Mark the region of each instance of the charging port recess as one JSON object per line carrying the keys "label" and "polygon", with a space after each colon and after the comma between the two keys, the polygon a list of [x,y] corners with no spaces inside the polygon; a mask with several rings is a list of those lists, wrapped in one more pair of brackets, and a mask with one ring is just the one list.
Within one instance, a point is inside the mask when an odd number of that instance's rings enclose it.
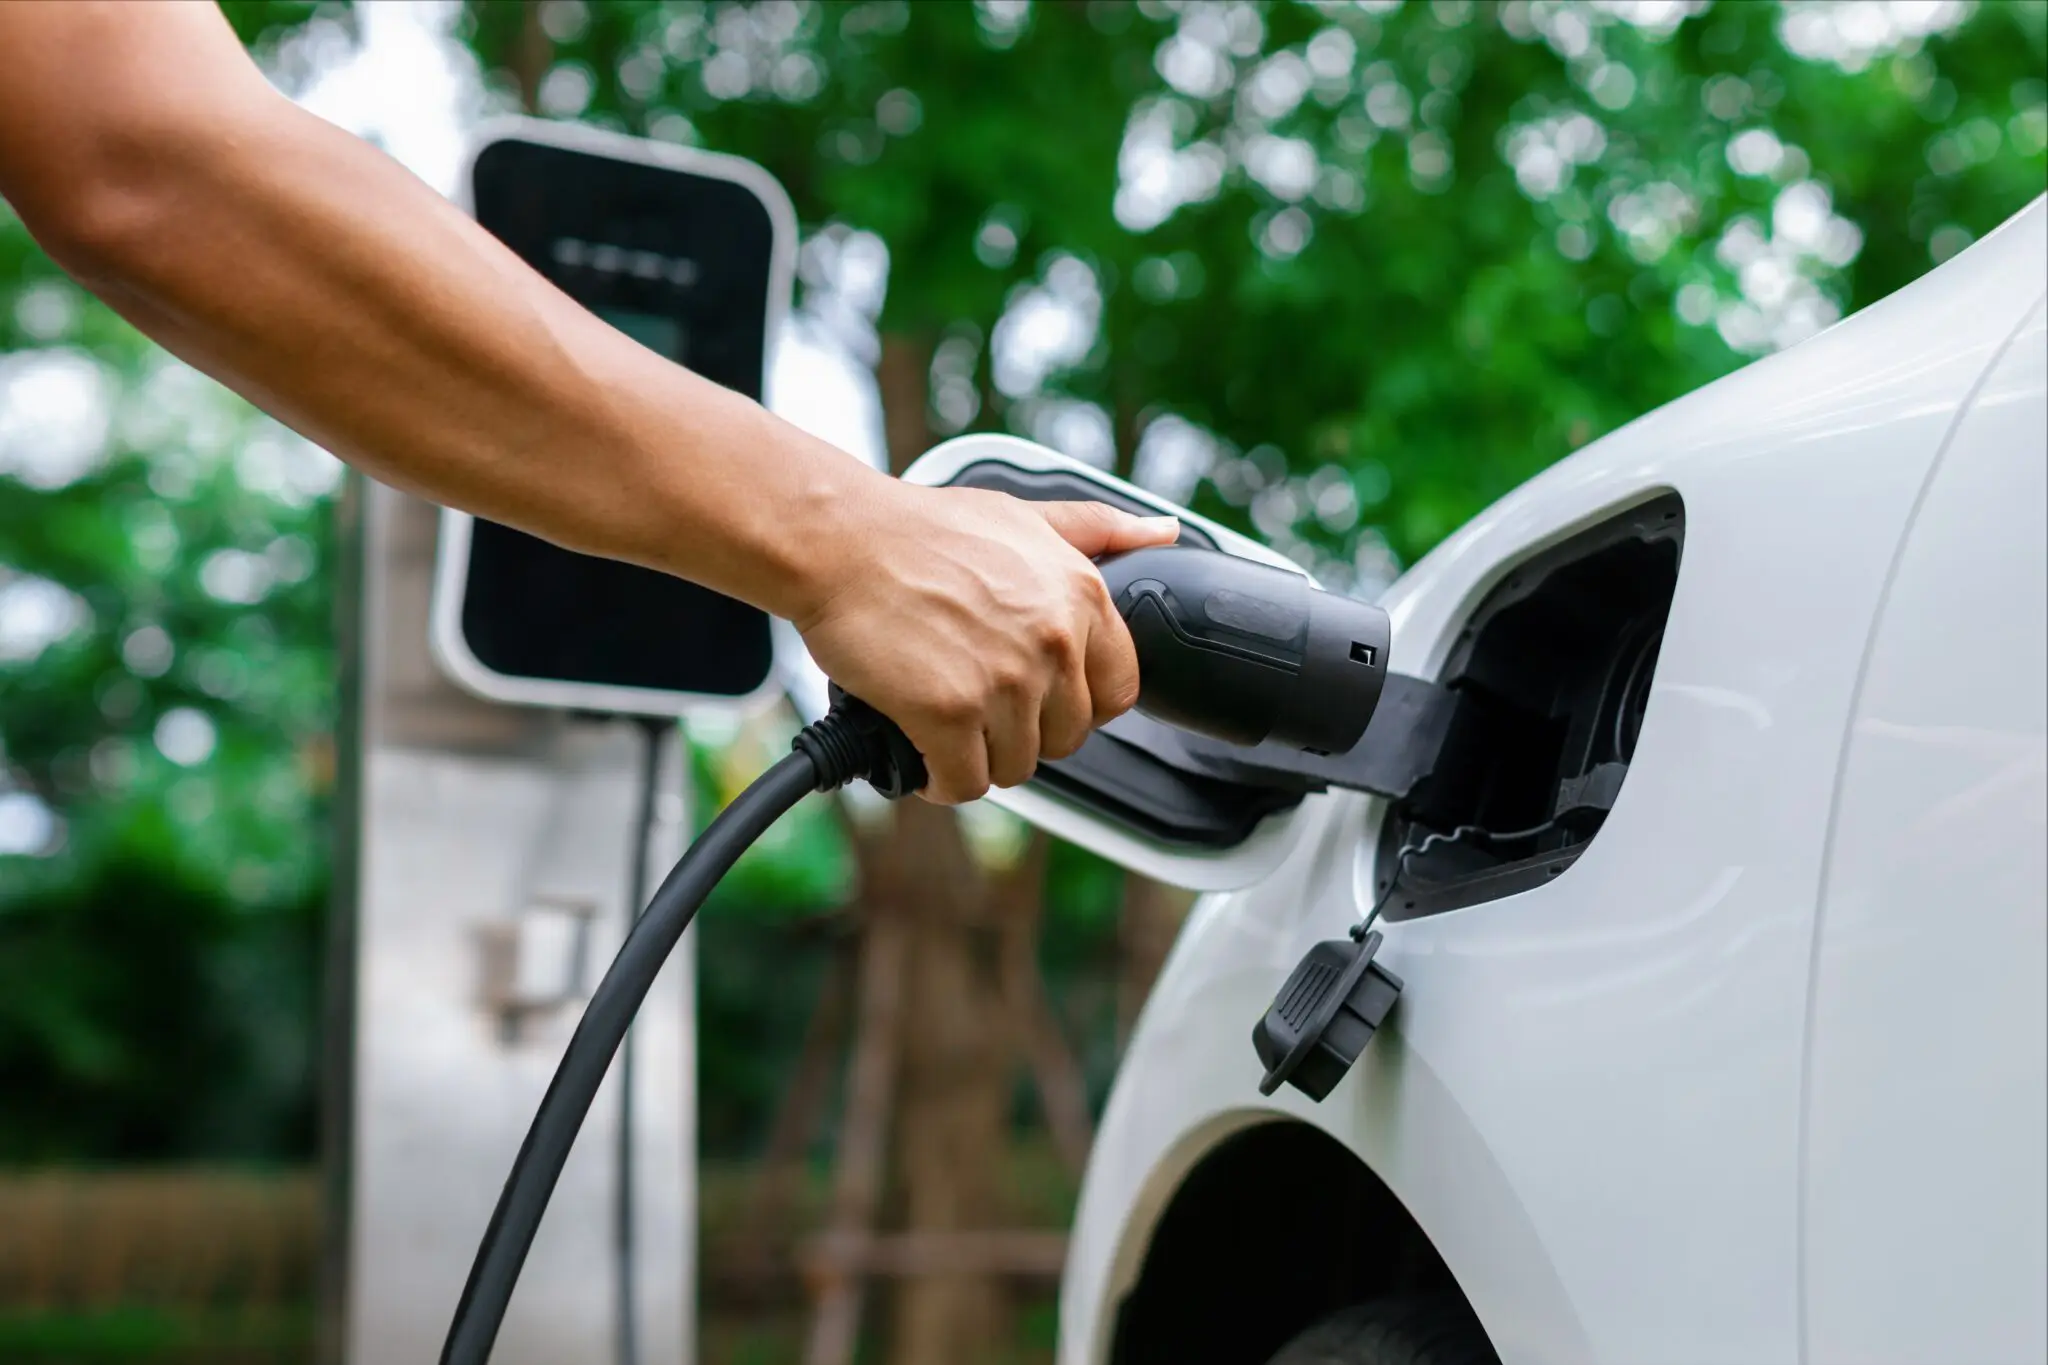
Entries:
{"label": "charging port recess", "polygon": [[1514,840],[1467,838],[1438,840],[1425,852],[1411,852],[1383,914],[1394,922],[1472,905],[1533,888],[1561,874],[1592,841],[1618,797],[1645,718],[1660,647],[1677,583],[1685,521],[1683,503],[1670,492],[1596,525],[1514,567],[1482,601],[1458,635],[1440,681],[1460,699],[1433,771],[1384,819],[1376,851],[1376,893],[1385,893],[1403,850],[1467,826],[1493,832],[1542,831]]}

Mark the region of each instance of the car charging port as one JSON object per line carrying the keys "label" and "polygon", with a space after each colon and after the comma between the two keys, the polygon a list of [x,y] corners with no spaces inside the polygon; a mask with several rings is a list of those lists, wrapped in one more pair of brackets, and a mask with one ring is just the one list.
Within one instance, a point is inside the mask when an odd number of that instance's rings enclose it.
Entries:
{"label": "car charging port", "polygon": [[1671,492],[1600,523],[1510,570],[1462,627],[1440,681],[1459,701],[1433,768],[1408,796],[1392,803],[1376,848],[1374,891],[1389,923],[1468,906],[1533,888],[1563,873],[1596,836],[1621,792],[1642,729],[1677,580],[1684,529],[1684,504]]}

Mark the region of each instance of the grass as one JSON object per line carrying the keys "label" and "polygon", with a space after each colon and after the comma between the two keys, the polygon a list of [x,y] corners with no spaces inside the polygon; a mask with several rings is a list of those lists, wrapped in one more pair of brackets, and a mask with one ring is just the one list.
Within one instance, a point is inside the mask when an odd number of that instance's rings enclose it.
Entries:
{"label": "grass", "polygon": [[273,1309],[184,1309],[128,1307],[89,1312],[0,1310],[0,1359],[12,1365],[206,1365],[302,1365],[313,1357],[314,1315],[311,1304]]}
{"label": "grass", "polygon": [[[318,1234],[313,1173],[51,1171],[0,1174],[0,1361],[7,1365],[310,1365],[315,1338],[310,1279]],[[800,1280],[784,1266],[764,1277],[732,1272],[751,1215],[757,1170],[750,1161],[710,1161],[700,1169],[704,1298],[698,1309],[702,1365],[799,1365],[810,1309]],[[1000,1180],[1000,1223],[1018,1227],[1060,1227],[1070,1218],[1076,1183],[1044,1141],[1025,1139],[1010,1152]],[[991,1359],[961,1365],[1050,1365],[1055,1330],[1054,1285],[1017,1282],[1007,1300],[1013,1340]],[[792,1236],[819,1226],[829,1200],[830,1164],[814,1160],[802,1174],[790,1223],[771,1242],[786,1258]],[[889,1285],[878,1282],[869,1289],[867,1321],[875,1336],[887,1317]],[[872,1338],[861,1356],[864,1365],[883,1358]]]}

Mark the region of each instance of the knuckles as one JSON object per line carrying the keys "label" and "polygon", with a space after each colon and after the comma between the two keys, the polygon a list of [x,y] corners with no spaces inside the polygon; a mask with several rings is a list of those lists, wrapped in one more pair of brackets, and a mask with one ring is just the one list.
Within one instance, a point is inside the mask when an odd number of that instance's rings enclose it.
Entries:
{"label": "knuckles", "polygon": [[986,697],[982,691],[969,687],[955,686],[937,690],[926,699],[924,708],[940,726],[948,728],[978,727],[978,723],[986,708]]}
{"label": "knuckles", "polygon": [[1115,718],[1130,710],[1138,702],[1140,689],[1138,677],[1132,674],[1119,677],[1094,697],[1097,720],[1099,724]]}
{"label": "knuckles", "polygon": [[1033,630],[1033,641],[1040,655],[1057,666],[1063,667],[1078,659],[1081,652],[1075,622],[1057,618],[1046,618],[1041,620]]}
{"label": "knuckles", "polygon": [[989,683],[991,693],[1011,701],[1030,699],[1039,689],[1040,672],[1024,660],[1012,660],[991,669]]}
{"label": "knuckles", "polygon": [[1083,727],[1073,730],[1047,735],[1043,741],[1043,757],[1055,759],[1063,759],[1077,752],[1086,739],[1089,730]]}

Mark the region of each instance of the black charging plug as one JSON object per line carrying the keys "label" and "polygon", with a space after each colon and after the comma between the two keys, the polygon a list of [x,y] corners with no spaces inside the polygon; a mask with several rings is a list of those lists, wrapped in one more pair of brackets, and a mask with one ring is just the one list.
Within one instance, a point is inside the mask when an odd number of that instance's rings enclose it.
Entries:
{"label": "black charging plug", "polygon": [[1322,590],[1299,572],[1224,553],[1183,544],[1136,550],[1106,558],[1098,565],[1113,602],[1129,628],[1140,666],[1139,711],[1188,732],[1247,747],[1269,742],[1320,756],[1346,752],[1356,746],[1379,702],[1386,678],[1391,625],[1385,612],[1372,604]]}

